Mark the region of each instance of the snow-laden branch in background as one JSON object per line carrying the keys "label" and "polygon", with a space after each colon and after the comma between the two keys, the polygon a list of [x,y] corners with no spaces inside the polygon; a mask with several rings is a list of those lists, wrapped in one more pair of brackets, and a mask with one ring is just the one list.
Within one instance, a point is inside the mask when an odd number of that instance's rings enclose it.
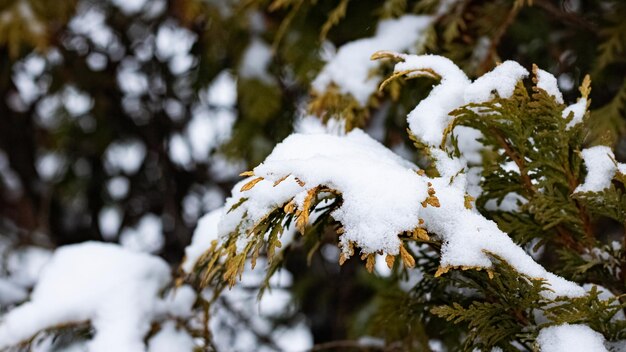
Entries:
{"label": "snow-laden branch in background", "polygon": [[[111,351],[130,352],[145,351],[144,341],[153,321],[160,320],[165,316],[188,318],[191,314],[191,308],[197,295],[187,285],[177,290],[175,295],[163,297],[159,294],[171,281],[170,268],[162,259],[146,254],[133,252],[117,245],[89,242],[59,248],[49,261],[31,295],[30,300],[7,313],[0,321],[0,350],[24,342],[44,330],[67,324],[91,323],[95,331],[93,339],[86,344],[89,352]],[[169,333],[180,341],[192,341],[191,336],[182,330],[170,329]],[[164,341],[164,334],[159,334],[161,340],[150,343],[154,348]],[[178,346],[183,350],[192,351],[192,346]]]}
{"label": "snow-laden branch in background", "polygon": [[395,51],[402,51],[409,50],[418,46],[420,40],[433,21],[431,16],[405,15],[397,19],[384,20],[379,23],[376,33],[372,38],[359,39],[344,45],[337,51],[336,55],[329,60],[312,84],[313,89],[317,94],[321,94],[332,84],[336,85],[342,94],[350,94],[363,106],[367,106],[368,99],[376,92],[381,79],[378,75],[373,76],[372,72],[379,65],[370,60],[371,53],[377,50],[384,49]]}

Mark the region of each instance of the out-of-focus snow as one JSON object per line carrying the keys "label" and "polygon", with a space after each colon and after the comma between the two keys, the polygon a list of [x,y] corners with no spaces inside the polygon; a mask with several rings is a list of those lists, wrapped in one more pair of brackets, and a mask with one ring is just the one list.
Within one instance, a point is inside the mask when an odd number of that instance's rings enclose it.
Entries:
{"label": "out-of-focus snow", "polygon": [[253,37],[244,54],[239,70],[239,76],[248,79],[257,79],[263,82],[272,84],[273,80],[272,77],[267,71],[272,58],[272,50],[270,46],[259,38]]}
{"label": "out-of-focus snow", "polygon": [[189,352],[193,351],[194,343],[192,336],[185,330],[177,328],[174,322],[169,321],[162,325],[161,330],[148,341],[148,352],[172,352],[174,351]]}
{"label": "out-of-focus snow", "polygon": [[88,343],[89,352],[110,351],[126,351],[131,352],[144,350],[144,337],[150,328],[150,321],[161,309],[159,292],[170,280],[170,270],[168,265],[159,258],[125,250],[116,245],[90,242],[60,248],[55,252],[34,289],[30,301],[7,313],[0,323],[0,348],[11,346],[31,337],[41,330],[65,323],[90,321],[95,330],[94,338]]}
{"label": "out-of-focus snow", "polygon": [[122,141],[117,141],[109,145],[105,151],[104,162],[105,168],[109,174],[114,174],[117,172],[123,172],[130,175],[135,174],[141,166],[147,153],[145,145],[140,140],[133,139]]}
{"label": "out-of-focus snow", "polygon": [[379,22],[375,37],[356,40],[342,46],[334,57],[330,59],[311,85],[315,92],[322,93],[332,84],[337,85],[342,93],[352,95],[362,106],[366,106],[369,98],[377,89],[381,76],[372,76],[371,73],[379,64],[370,60],[371,55],[378,50],[403,51],[416,48],[425,31],[432,22],[432,16],[405,15],[397,19],[390,19]]}
{"label": "out-of-focus snow", "polygon": [[158,252],[163,247],[164,243],[163,225],[161,219],[157,216],[153,214],[148,214],[143,216],[135,228],[127,228],[123,230],[120,236],[120,244],[125,247],[132,250],[141,252],[154,253]]}

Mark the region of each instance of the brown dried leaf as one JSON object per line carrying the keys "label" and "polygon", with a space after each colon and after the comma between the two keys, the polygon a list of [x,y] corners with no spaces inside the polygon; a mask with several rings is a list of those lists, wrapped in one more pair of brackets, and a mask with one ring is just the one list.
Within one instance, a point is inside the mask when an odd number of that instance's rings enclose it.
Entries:
{"label": "brown dried leaf", "polygon": [[259,177],[250,181],[243,186],[240,191],[243,192],[249,190],[255,186],[258,183],[263,180],[263,177]]}

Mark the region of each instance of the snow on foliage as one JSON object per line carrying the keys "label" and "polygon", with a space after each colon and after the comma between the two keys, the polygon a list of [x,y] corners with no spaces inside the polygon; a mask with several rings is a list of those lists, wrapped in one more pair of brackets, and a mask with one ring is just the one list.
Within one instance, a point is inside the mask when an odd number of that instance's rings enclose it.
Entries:
{"label": "snow on foliage", "polygon": [[544,70],[536,68],[535,69],[537,81],[537,87],[542,89],[546,91],[549,95],[553,97],[557,103],[562,104],[564,102],[562,94],[558,87],[557,79],[550,73]]}
{"label": "snow on foliage", "polygon": [[[492,254],[503,259],[519,272],[534,278],[544,278],[552,291],[543,294],[550,297],[562,296],[577,297],[585,295],[583,288],[547,271],[511,240],[496,224],[473,210],[467,201],[468,178],[464,171],[465,161],[449,156],[445,150],[434,147],[444,143],[444,130],[452,121],[449,112],[465,104],[493,100],[495,91],[501,99],[510,97],[519,81],[529,73],[516,62],[507,61],[472,83],[458,67],[448,59],[432,55],[419,56],[382,52],[375,57],[391,56],[403,61],[395,65],[396,74],[412,77],[425,75],[440,79],[440,83],[408,116],[409,126],[419,139],[431,145],[430,152],[437,162],[436,166],[441,177],[429,178],[414,165],[402,159],[358,129],[344,135],[310,134],[294,134],[277,146],[267,159],[250,173],[251,177],[236,185],[232,197],[228,199],[225,208],[229,210],[220,221],[219,228],[220,237],[237,236],[237,248],[242,251],[248,242],[250,229],[274,209],[292,205],[302,212],[309,204],[305,199],[316,189],[324,188],[341,195],[343,203],[330,215],[344,226],[338,241],[345,259],[353,255],[354,246],[360,248],[362,254],[383,253],[392,256],[400,254],[406,260],[408,253],[403,253],[403,241],[397,236],[403,233],[435,234],[442,244],[439,275],[454,267],[471,268],[492,268]],[[542,72],[541,80],[545,89],[552,91],[553,85],[548,72]],[[410,258],[404,263],[412,266]]]}
{"label": "snow on foliage", "polygon": [[[430,178],[418,174],[415,166],[397,156],[361,131],[357,129],[343,136],[319,135],[292,135],[275,148],[266,161],[254,169],[254,175],[261,178],[251,190],[238,191],[239,186],[235,186],[235,192],[226,205],[240,203],[242,198],[247,197],[246,201],[233,211],[224,215],[221,223],[230,225],[220,229],[222,237],[234,231],[243,214],[257,215],[245,221],[246,226],[240,227],[240,238],[245,239],[246,229],[272,209],[278,207],[293,198],[298,199],[316,187],[325,186],[342,193],[343,204],[331,215],[344,226],[344,232],[340,237],[340,245],[345,256],[350,257],[352,243],[356,244],[365,254],[381,252],[392,255],[398,255],[402,243],[398,236],[402,232],[411,231],[420,226],[441,237],[443,243],[441,262],[442,267],[469,267],[490,268],[492,264],[489,255],[494,254],[506,260],[521,273],[534,277],[546,279],[556,295],[577,296],[584,295],[584,289],[548,272],[531,258],[491,221],[467,208],[465,202],[465,178],[461,173],[451,185],[449,177]],[[425,204],[431,196],[437,197],[437,204]],[[276,193],[276,188],[286,181],[287,185]],[[274,183],[289,176],[274,189]],[[302,182],[304,186],[299,186],[296,179]]]}
{"label": "snow on foliage", "polygon": [[607,350],[604,345],[604,337],[599,333],[584,325],[578,324],[564,324],[562,325],[547,327],[541,330],[537,338],[537,342],[540,348],[541,352],[587,352],[591,351],[598,352],[606,352]]}
{"label": "snow on foliage", "polygon": [[179,314],[188,314],[192,301],[187,288],[181,295],[169,302],[162,299],[159,294],[171,279],[169,266],[162,259],[146,254],[133,252],[116,245],[91,242],[68,246],[58,249],[49,261],[31,295],[30,300],[6,314],[0,322],[0,349],[17,344],[30,338],[43,330],[64,324],[77,324],[89,322],[95,330],[95,335],[87,345],[90,352],[109,351],[145,351],[144,339],[151,326],[151,321],[160,315],[175,312]]}
{"label": "snow on foliage", "polygon": [[432,16],[405,15],[397,19],[390,19],[379,22],[375,37],[356,40],[341,47],[336,54],[325,66],[312,84],[314,90],[319,93],[323,92],[332,84],[337,85],[343,94],[351,94],[362,106],[366,106],[369,98],[376,91],[380,80],[379,76],[372,77],[371,73],[378,65],[370,60],[371,54],[377,50],[383,49],[395,51],[401,51],[408,50],[416,46],[423,33],[432,23]]}
{"label": "snow on foliage", "polygon": [[[333,213],[333,217],[342,223],[345,231],[341,238],[341,243],[345,254],[349,254],[349,243],[353,242],[367,253],[373,253],[380,250],[393,255],[398,254],[401,242],[396,234],[406,231],[411,231],[419,225],[420,204],[428,195],[427,181],[416,174],[416,167],[393,153],[360,130],[354,130],[344,136],[338,136],[319,134],[308,135],[294,134],[278,145],[263,163],[254,169],[255,176],[264,178],[262,182],[268,185],[267,190],[270,195],[274,193],[273,183],[289,175],[295,179],[284,180],[290,184],[291,194],[285,194],[281,203],[292,198],[302,199],[314,188],[322,185],[338,191],[342,194],[343,204]],[[262,194],[257,194],[248,200],[257,201],[261,198],[268,198]],[[244,191],[240,194],[246,198],[249,193]],[[295,178],[302,182],[304,186],[299,186]],[[228,214],[226,218],[239,216]],[[248,211],[248,207],[243,203],[244,208]]]}
{"label": "snow on foliage", "polygon": [[612,179],[618,169],[614,154],[608,146],[596,146],[582,150],[583,159],[587,170],[587,175],[584,183],[580,185],[576,188],[575,192],[598,192],[609,187]]}

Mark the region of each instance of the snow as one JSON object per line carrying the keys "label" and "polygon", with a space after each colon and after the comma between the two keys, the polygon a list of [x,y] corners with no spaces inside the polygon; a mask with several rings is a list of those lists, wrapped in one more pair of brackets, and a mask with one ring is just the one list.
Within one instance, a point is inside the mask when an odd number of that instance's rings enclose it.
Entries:
{"label": "snow", "polygon": [[185,273],[190,273],[191,272],[196,262],[204,252],[210,248],[213,240],[217,240],[218,227],[218,223],[224,211],[224,208],[219,208],[206,214],[199,220],[196,228],[194,231],[191,244],[185,248],[185,259],[181,267]]}
{"label": "snow", "polygon": [[572,113],[572,119],[567,125],[568,129],[572,127],[577,124],[581,123],[586,112],[587,112],[588,102],[587,98],[581,97],[577,102],[568,106],[563,110],[562,114],[563,118],[567,118]]}
{"label": "snow", "polygon": [[6,267],[12,282],[20,286],[30,288],[38,281],[42,271],[49,261],[52,255],[51,251],[47,249],[34,246],[28,246],[11,251],[7,256],[6,261]]}
{"label": "snow", "polygon": [[618,165],[615,161],[615,157],[610,147],[604,146],[597,146],[585,149],[581,152],[587,171],[584,183],[580,185],[575,189],[575,193],[582,192],[598,192],[609,187],[612,179],[618,169]]}
{"label": "snow", "polygon": [[[227,201],[226,210],[244,198],[248,198],[239,207],[224,215],[218,227],[222,237],[239,231],[240,248],[246,245],[246,231],[267,213],[293,199],[302,199],[302,195],[321,184],[342,193],[343,204],[330,215],[343,224],[344,233],[340,235],[340,246],[346,258],[351,254],[350,243],[354,243],[364,253],[384,253],[397,256],[401,242],[397,234],[418,228],[420,217],[424,220],[423,226],[432,234],[438,235],[442,241],[441,267],[444,271],[451,267],[467,267],[488,268],[492,266],[489,252],[503,258],[519,272],[534,278],[544,278],[553,291],[545,293],[547,297],[565,296],[576,297],[586,294],[582,287],[548,272],[528,255],[491,221],[465,206],[467,179],[461,171],[464,163],[447,156],[442,150],[433,148],[432,152],[442,177],[434,178],[419,175],[415,166],[397,156],[357,128],[343,136],[320,134],[294,134],[279,144],[263,163],[253,170],[254,175],[235,186],[233,196]],[[426,199],[429,182],[441,206],[428,205],[424,207],[421,202]],[[251,189],[242,191],[242,187],[255,177],[263,177]],[[274,182],[289,177],[274,187]],[[304,185],[299,185],[296,178]]]}
{"label": "snow", "polygon": [[193,351],[194,343],[192,336],[184,330],[176,328],[175,323],[168,320],[163,326],[160,331],[149,340],[148,345],[148,352],[170,352],[174,351],[189,352]]}
{"label": "snow", "polygon": [[136,227],[132,228],[125,228],[120,235],[120,244],[125,247],[134,251],[137,251],[151,253],[155,253],[162,249],[165,242],[163,231],[163,225],[161,219],[157,216],[153,214],[147,214],[142,217]]}
{"label": "snow", "polygon": [[415,46],[422,36],[424,32],[432,23],[432,17],[428,16],[405,15],[397,19],[390,19],[379,22],[378,28],[374,37],[356,40],[342,46],[337,53],[324,67],[312,84],[313,90],[321,94],[332,84],[337,85],[343,94],[351,94],[362,106],[366,106],[369,98],[377,90],[381,77],[377,75],[372,77],[371,73],[379,64],[370,60],[371,55],[379,50],[402,51],[409,50]]}
{"label": "snow", "polygon": [[120,228],[122,222],[123,216],[123,211],[117,206],[106,206],[101,209],[98,215],[98,224],[100,232],[102,236],[105,240],[111,240],[115,238]]}
{"label": "snow", "polygon": [[397,63],[394,69],[394,73],[407,72],[406,77],[415,77],[421,75],[434,73],[440,77],[440,83],[433,88],[428,97],[424,99],[408,114],[409,129],[423,142],[431,146],[437,146],[445,141],[442,141],[445,128],[453,121],[449,112],[466,104],[486,102],[494,98],[494,91],[502,98],[507,98],[511,96],[518,81],[528,75],[528,71],[515,62],[507,61],[498,66],[472,83],[463,72],[451,61],[444,57],[433,55],[399,55],[405,61]]}
{"label": "snow", "polygon": [[408,115],[409,129],[426,144],[433,146],[439,145],[442,141],[444,130],[453,118],[447,114],[465,103],[463,98],[465,89],[469,86],[470,82],[464,72],[448,59],[440,56],[430,55],[411,56],[403,55],[404,61],[395,65],[394,72],[410,71],[406,77],[415,77],[429,70],[441,77],[440,83],[433,88],[428,97],[422,100]]}
{"label": "snow", "polygon": [[604,345],[604,339],[602,335],[585,325],[577,324],[564,324],[562,325],[546,327],[541,330],[537,338],[537,342],[540,348],[541,352],[586,352],[590,351],[599,352],[608,352]]}
{"label": "snow", "polygon": [[28,296],[27,290],[11,281],[5,278],[0,278],[0,306],[4,306],[13,304],[19,302],[24,301]]}
{"label": "snow", "polygon": [[32,293],[30,301],[7,313],[0,322],[0,349],[16,344],[47,328],[66,323],[90,321],[95,330],[95,335],[88,345],[89,352],[111,351],[132,352],[145,350],[143,340],[150,327],[150,322],[160,307],[159,292],[170,280],[170,270],[168,265],[159,258],[144,254],[127,251],[116,245],[91,242],[63,247],[57,250],[46,267]]}
{"label": "snow", "polygon": [[491,71],[476,79],[466,90],[464,94],[465,103],[480,103],[488,101],[494,98],[493,92],[496,92],[499,97],[503,98],[507,98],[513,95],[515,87],[520,80],[528,76],[528,71],[515,61],[506,61],[497,66]]}
{"label": "snow", "polygon": [[[427,182],[417,175],[415,166],[397,156],[360,130],[354,130],[344,137],[320,134],[294,134],[278,145],[263,163],[254,169],[255,176],[265,178],[249,191],[237,192],[241,185],[235,187],[235,194],[226,204],[227,209],[241,197],[249,198],[240,207],[225,216],[220,226],[220,234],[225,235],[233,231],[243,215],[247,213],[252,219],[258,219],[274,208],[299,195],[300,197],[319,185],[325,185],[342,193],[343,204],[331,215],[343,224],[345,232],[341,237],[343,253],[349,254],[349,243],[354,242],[366,253],[373,253],[380,250],[397,255],[401,243],[397,235],[402,232],[412,230],[418,226],[420,204],[427,196]],[[273,183],[290,174],[292,175],[274,188]],[[304,187],[299,186],[294,177],[304,182]]]}
{"label": "snow", "polygon": [[129,175],[135,174],[139,169],[143,162],[147,152],[146,146],[139,139],[129,139],[122,141],[117,141],[110,144],[105,151],[104,160],[104,164],[105,168],[109,174],[113,174],[122,171]]}
{"label": "snow", "polygon": [[558,87],[558,83],[556,78],[550,73],[541,69],[536,69],[537,81],[537,87],[547,92],[550,96],[554,97],[559,104],[563,104],[564,102],[562,94]]}

